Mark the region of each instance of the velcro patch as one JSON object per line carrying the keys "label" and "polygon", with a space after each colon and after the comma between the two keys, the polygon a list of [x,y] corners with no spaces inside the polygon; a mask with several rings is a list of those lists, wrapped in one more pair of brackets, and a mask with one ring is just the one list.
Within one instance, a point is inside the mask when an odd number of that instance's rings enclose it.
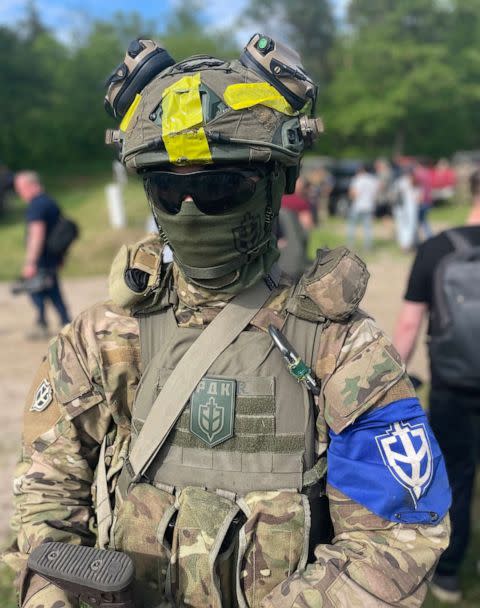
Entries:
{"label": "velcro patch", "polygon": [[61,413],[58,402],[55,396],[50,378],[50,369],[46,360],[44,360],[38,370],[33,381],[25,402],[24,416],[23,440],[25,445],[29,446],[39,437],[52,429],[61,417]]}
{"label": "velcro patch", "polygon": [[53,397],[53,392],[52,387],[48,379],[44,379],[38,387],[35,393],[33,403],[31,404],[30,411],[35,412],[41,412],[47,408],[52,401]]}
{"label": "velcro patch", "polygon": [[235,415],[236,387],[236,381],[222,378],[204,377],[200,382],[191,397],[190,431],[210,447],[220,444],[233,436],[233,431]]}

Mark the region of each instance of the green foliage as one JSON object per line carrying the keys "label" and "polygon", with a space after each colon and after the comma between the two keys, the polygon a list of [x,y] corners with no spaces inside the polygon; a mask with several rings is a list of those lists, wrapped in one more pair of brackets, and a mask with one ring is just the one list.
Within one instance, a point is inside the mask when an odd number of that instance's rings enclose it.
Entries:
{"label": "green foliage", "polygon": [[365,149],[379,152],[425,154],[436,157],[450,154],[460,148],[477,147],[475,125],[478,125],[478,103],[480,66],[476,40],[480,32],[480,3],[472,1],[405,0],[401,2],[378,0],[351,0],[349,8],[349,27],[337,41],[335,52],[335,76],[327,94],[325,115],[327,127],[332,132],[336,147],[358,150],[365,157]]}
{"label": "green foliage", "polygon": [[103,109],[104,84],[107,77],[122,59],[129,41],[140,36],[161,40],[175,59],[179,60],[198,52],[230,57],[239,53],[228,32],[207,31],[201,11],[194,0],[187,0],[172,13],[170,21],[162,24],[162,31],[158,31],[155,23],[145,20],[137,13],[116,13],[110,21],[95,21],[69,46],[59,41],[43,25],[34,4],[29,4],[25,19],[15,28],[0,27],[0,51],[2,55],[2,66],[0,70],[0,114],[3,118],[0,133],[0,158],[13,169],[27,168],[44,169],[55,167],[63,172],[87,161],[100,161],[112,158],[112,152],[103,143],[105,129],[114,125]]}
{"label": "green foliage", "polygon": [[[55,178],[47,180],[47,190],[61,204],[63,212],[76,221],[80,229],[80,237],[69,253],[61,276],[74,276],[107,275],[113,258],[123,243],[138,241],[145,233],[145,226],[149,211],[141,181],[134,178],[130,179],[124,193],[124,197],[128,228],[117,230],[110,229],[105,192],[105,187],[110,178],[108,174],[103,173],[94,179],[77,176],[66,180]],[[24,257],[24,228],[23,216],[25,204],[15,198],[4,218],[0,227],[2,246],[2,264],[0,268],[0,280],[13,280],[18,276],[21,270]]]}
{"label": "green foliage", "polygon": [[[437,157],[449,155],[458,149],[478,148],[480,84],[480,2],[472,0],[350,0],[344,23],[334,17],[334,0],[265,0],[261,3],[249,0],[245,17],[262,24],[265,32],[284,40],[300,52],[304,64],[320,84],[319,108],[325,119],[326,133],[317,146],[317,153],[368,158],[381,154],[404,153]],[[192,54],[205,53],[229,58],[238,56],[239,51],[232,32],[213,30],[203,10],[207,0],[187,0],[177,4],[167,21],[146,20],[138,13],[117,13],[108,21],[92,21],[68,44],[59,41],[44,25],[33,1],[28,4],[25,15],[15,27],[0,27],[0,51],[2,55],[0,74],[0,114],[3,118],[0,133],[0,158],[13,168],[58,169],[69,172],[78,165],[112,159],[112,151],[103,145],[104,129],[115,125],[102,108],[105,78],[122,59],[129,41],[137,36],[150,37],[161,41],[175,59],[180,60]]]}
{"label": "green foliage", "polygon": [[201,4],[196,0],[184,0],[173,14],[167,23],[161,39],[170,53],[177,61],[193,54],[206,54],[228,58],[238,57],[239,49],[233,41],[231,32],[213,31],[208,29],[202,21]]}
{"label": "green foliage", "polygon": [[304,64],[320,85],[324,85],[331,79],[331,72],[330,53],[336,36],[336,27],[331,4],[328,0],[265,0],[261,3],[251,0],[248,10],[247,16],[257,21],[264,23],[266,27],[265,34],[270,33],[269,26],[272,22],[272,15],[278,18],[285,31],[285,36],[290,45],[300,53]]}
{"label": "green foliage", "polygon": [[263,24],[267,30],[272,25],[292,46],[300,51],[305,64],[320,83],[320,110],[324,115],[327,134],[317,146],[317,152],[340,156],[374,157],[379,154],[395,155],[405,153],[438,157],[451,154],[458,149],[476,148],[480,117],[477,110],[480,91],[480,53],[477,42],[480,34],[480,2],[472,0],[350,0],[345,22],[336,24],[332,14],[333,0],[282,0],[278,2],[267,0],[260,4],[250,0],[248,15]]}

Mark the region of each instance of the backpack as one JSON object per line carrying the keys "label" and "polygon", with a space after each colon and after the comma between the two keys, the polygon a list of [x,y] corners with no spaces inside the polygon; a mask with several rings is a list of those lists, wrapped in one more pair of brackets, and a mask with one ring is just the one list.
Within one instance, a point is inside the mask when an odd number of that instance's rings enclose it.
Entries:
{"label": "backpack", "polygon": [[455,250],[443,258],[436,269],[433,279],[433,299],[430,317],[431,322],[430,331],[429,351],[433,373],[445,384],[465,389],[480,390],[480,246],[473,246],[459,231],[451,230],[445,233]]}
{"label": "backpack", "polygon": [[49,253],[58,257],[63,257],[73,242],[78,238],[79,232],[77,224],[72,220],[61,215],[60,215],[58,220],[48,235],[46,243],[46,248]]}

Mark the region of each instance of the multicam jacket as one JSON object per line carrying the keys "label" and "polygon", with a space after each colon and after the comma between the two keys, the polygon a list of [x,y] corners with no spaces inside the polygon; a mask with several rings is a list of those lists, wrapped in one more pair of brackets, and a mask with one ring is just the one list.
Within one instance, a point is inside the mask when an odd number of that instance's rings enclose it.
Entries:
{"label": "multicam jacket", "polygon": [[[449,528],[447,516],[432,525],[394,522],[379,516],[329,483],[325,484],[333,533],[327,542],[319,542],[306,565],[305,546],[308,507],[303,494],[287,489],[249,492],[235,503],[235,497],[195,487],[191,485],[172,491],[165,484],[138,484],[121,506],[124,516],[110,532],[111,546],[145,556],[137,564],[138,587],[149,587],[155,605],[269,608],[420,606],[426,593],[426,581],[442,551],[448,546]],[[142,373],[138,320],[128,290],[112,284],[114,300],[95,305],[80,315],[49,344],[48,354],[37,373],[26,401],[22,456],[14,482],[16,545],[4,558],[19,574],[17,585],[23,605],[29,608],[68,608],[76,605],[76,600],[37,575],[27,574],[25,565],[29,552],[40,543],[49,540],[91,545],[98,542],[98,522],[95,509],[96,475],[101,443],[106,439],[105,462],[111,500],[119,499],[118,480],[128,452],[132,429],[132,407]],[[322,388],[316,407],[315,452],[319,460],[326,455],[333,434],[338,437],[354,427],[363,416],[415,396],[403,366],[388,339],[368,316],[350,304],[356,298],[349,257],[341,256],[343,266],[336,264],[334,273],[326,273],[322,282],[309,283],[316,302],[322,302],[324,317],[320,345],[312,366]],[[175,267],[169,275],[177,297],[173,307],[178,327],[204,328],[226,303],[187,284]],[[280,327],[289,307],[293,311],[302,298],[282,279],[247,330],[264,333],[270,322]],[[148,289],[155,295],[166,285],[157,241],[149,240],[133,249],[125,249],[118,264],[134,265],[152,274]],[[237,538],[218,557],[215,567],[206,567],[217,532],[215,519],[242,511],[245,515],[236,529]],[[159,542],[159,522],[170,523],[165,513],[176,511],[172,542],[167,551]],[[170,578],[171,595],[156,589],[150,569],[153,554],[155,576]],[[231,573],[235,559],[239,565],[236,579]]]}

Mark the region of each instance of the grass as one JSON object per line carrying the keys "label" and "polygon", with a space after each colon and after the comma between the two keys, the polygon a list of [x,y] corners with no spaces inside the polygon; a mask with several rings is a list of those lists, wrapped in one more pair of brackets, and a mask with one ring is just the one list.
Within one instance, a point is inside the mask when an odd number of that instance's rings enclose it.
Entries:
{"label": "grass", "polygon": [[[107,274],[112,260],[120,245],[126,242],[134,242],[144,234],[145,223],[149,213],[141,182],[138,178],[132,177],[125,189],[124,196],[128,227],[120,230],[111,228],[109,224],[105,193],[105,186],[111,180],[109,175],[97,168],[87,176],[80,174],[74,177],[52,176],[46,178],[47,189],[59,202],[65,214],[77,221],[81,230],[80,238],[72,247],[63,270],[63,276],[69,277]],[[0,280],[10,281],[18,276],[22,267],[24,256],[25,229],[24,220],[25,204],[15,198],[6,213],[0,219],[0,241],[2,245],[2,263],[0,267]],[[329,218],[310,234],[309,255],[313,259],[317,248],[327,247],[331,248],[345,244],[345,220],[341,218]],[[464,222],[469,209],[467,205],[451,204],[432,209],[430,221],[442,228],[460,224]],[[379,253],[384,252],[394,256],[401,255],[391,235],[392,229],[386,221],[383,225],[381,221],[376,222],[377,226],[374,251],[363,254],[367,262]]]}
{"label": "grass", "polygon": [[440,205],[433,208],[430,213],[429,219],[433,222],[441,225],[452,226],[458,226],[465,223],[470,209],[469,205],[456,202],[451,202],[453,203]]}
{"label": "grass", "polygon": [[[346,222],[345,218],[330,217],[310,233],[308,253],[310,259],[314,258],[317,249],[326,247],[333,248],[346,244]],[[372,251],[366,251],[359,248],[359,252],[366,261],[372,260],[379,254],[386,253],[392,256],[403,256],[397,245],[393,236],[394,229],[392,219],[388,218],[375,220],[375,227],[374,246]],[[429,220],[434,227],[435,232],[465,223],[469,210],[469,206],[455,203],[451,203],[433,208],[430,213]],[[363,237],[363,233],[358,232],[358,238]]]}
{"label": "grass", "polygon": [[16,600],[16,596],[15,592],[13,588],[13,581],[14,577],[12,572],[4,565],[0,565],[0,603],[3,608],[16,608],[17,605]]}
{"label": "grass", "polygon": [[[480,512],[480,473],[476,481],[476,493],[473,506],[472,517],[472,537],[468,552],[466,557],[460,574],[461,584],[464,594],[464,598],[457,606],[460,608],[478,608],[480,605],[480,577],[477,568],[477,564],[480,560],[480,523],[478,515]],[[429,594],[423,608],[442,608],[447,605],[438,601]]]}
{"label": "grass", "polygon": [[[126,242],[133,242],[141,237],[145,231],[145,224],[148,214],[148,208],[140,180],[131,179],[124,192],[128,229],[110,229],[104,188],[108,182],[108,176],[102,175],[89,180],[80,180],[66,185],[64,179],[53,184],[48,190],[59,202],[65,214],[78,222],[81,234],[77,242],[72,246],[63,271],[64,276],[84,276],[107,274],[112,260],[120,245]],[[0,220],[0,237],[2,245],[2,264],[0,268],[0,280],[11,280],[18,276],[21,271],[24,255],[25,226],[23,220],[25,205],[18,199],[13,199],[6,214]]]}

